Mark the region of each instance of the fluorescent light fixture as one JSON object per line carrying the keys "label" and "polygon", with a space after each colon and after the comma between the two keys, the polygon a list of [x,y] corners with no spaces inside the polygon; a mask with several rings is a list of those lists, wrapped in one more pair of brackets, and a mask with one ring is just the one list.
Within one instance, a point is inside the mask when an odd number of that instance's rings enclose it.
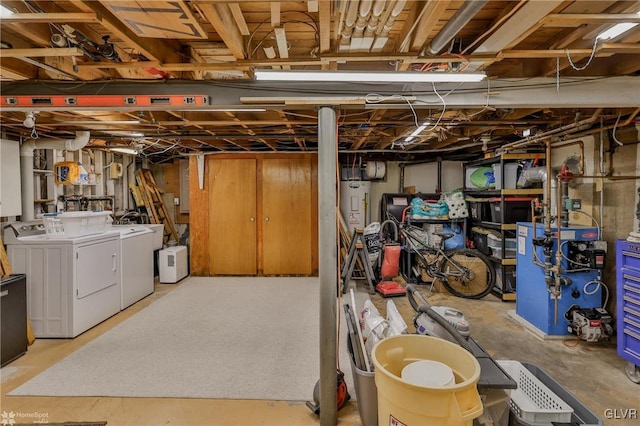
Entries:
{"label": "fluorescent light fixture", "polygon": [[14,11],[5,6],[1,4],[0,5],[0,18],[4,17],[8,17],[14,14]]}
{"label": "fluorescent light fixture", "polygon": [[425,123],[414,130],[410,135],[411,136],[416,136],[418,135],[427,128],[427,125]]}
{"label": "fluorescent light fixture", "polygon": [[137,138],[143,137],[146,135],[143,133],[137,132],[134,132],[127,134],[127,136]]}
{"label": "fluorescent light fixture", "polygon": [[256,70],[255,73],[256,80],[269,81],[304,81],[327,82],[478,82],[486,78],[486,73],[456,73],[434,72],[370,72],[348,71],[291,71],[269,70]]}
{"label": "fluorescent light fixture", "polygon": [[113,148],[109,148],[110,151],[127,154],[133,155],[137,155],[138,153],[137,149],[122,147],[115,147]]}
{"label": "fluorescent light fixture", "polygon": [[404,141],[406,143],[413,141],[413,140],[417,138],[414,136],[409,136],[405,138]]}
{"label": "fluorescent light fixture", "polygon": [[[605,40],[609,39],[613,39],[635,27],[639,24],[637,23],[630,23],[619,23],[615,25],[604,31],[597,36],[597,39]],[[640,15],[640,11],[635,14]]]}

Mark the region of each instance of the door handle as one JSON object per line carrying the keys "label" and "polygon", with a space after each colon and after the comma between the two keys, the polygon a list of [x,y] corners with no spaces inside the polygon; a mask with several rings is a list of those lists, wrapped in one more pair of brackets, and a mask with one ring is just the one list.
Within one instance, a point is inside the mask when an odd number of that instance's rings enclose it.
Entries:
{"label": "door handle", "polygon": [[117,270],[117,266],[116,263],[117,255],[118,254],[114,253],[112,255],[112,270],[115,271]]}
{"label": "door handle", "polygon": [[4,291],[0,292],[0,297],[3,297],[8,295],[9,293],[9,291],[7,290],[2,290]]}
{"label": "door handle", "polygon": [[265,217],[265,221],[268,222],[269,222],[270,218],[269,217]]}
{"label": "door handle", "polygon": [[254,222],[255,220],[254,216],[253,218],[252,216],[250,219],[251,222]]}

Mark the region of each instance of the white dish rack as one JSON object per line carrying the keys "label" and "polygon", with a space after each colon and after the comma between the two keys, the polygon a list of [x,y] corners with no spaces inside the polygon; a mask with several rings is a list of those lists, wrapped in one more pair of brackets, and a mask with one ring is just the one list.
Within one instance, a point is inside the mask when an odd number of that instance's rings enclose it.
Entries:
{"label": "white dish rack", "polygon": [[517,361],[513,361],[497,360],[498,364],[517,382],[517,389],[511,391],[509,404],[512,411],[516,416],[528,422],[535,424],[550,424],[551,422],[566,423],[570,423],[574,410],[564,401],[553,392],[521,363]]}
{"label": "white dish rack", "polygon": [[48,215],[43,218],[46,234],[48,238],[65,237],[77,237],[87,235],[103,233],[111,228],[112,220],[110,211],[94,212],[83,211],[81,212],[65,212],[54,215]]}

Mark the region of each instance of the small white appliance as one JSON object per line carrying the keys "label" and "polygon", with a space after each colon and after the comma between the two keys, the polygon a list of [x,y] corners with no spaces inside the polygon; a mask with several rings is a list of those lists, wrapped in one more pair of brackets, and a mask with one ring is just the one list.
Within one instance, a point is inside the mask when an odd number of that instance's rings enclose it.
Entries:
{"label": "small white appliance", "polygon": [[172,246],[159,251],[159,281],[162,283],[176,283],[188,275],[188,265],[187,246]]}

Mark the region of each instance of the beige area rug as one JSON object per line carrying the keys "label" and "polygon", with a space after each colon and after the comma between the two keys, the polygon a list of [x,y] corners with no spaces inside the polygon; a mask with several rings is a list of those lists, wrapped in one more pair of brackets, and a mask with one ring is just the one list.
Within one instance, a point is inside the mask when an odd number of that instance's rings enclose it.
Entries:
{"label": "beige area rug", "polygon": [[[313,388],[319,376],[319,287],[318,278],[192,277],[165,296],[81,348],[13,391],[8,395],[158,397],[284,400],[311,401]],[[349,363],[344,344],[341,344],[341,366],[345,373],[350,392],[354,394]]]}

